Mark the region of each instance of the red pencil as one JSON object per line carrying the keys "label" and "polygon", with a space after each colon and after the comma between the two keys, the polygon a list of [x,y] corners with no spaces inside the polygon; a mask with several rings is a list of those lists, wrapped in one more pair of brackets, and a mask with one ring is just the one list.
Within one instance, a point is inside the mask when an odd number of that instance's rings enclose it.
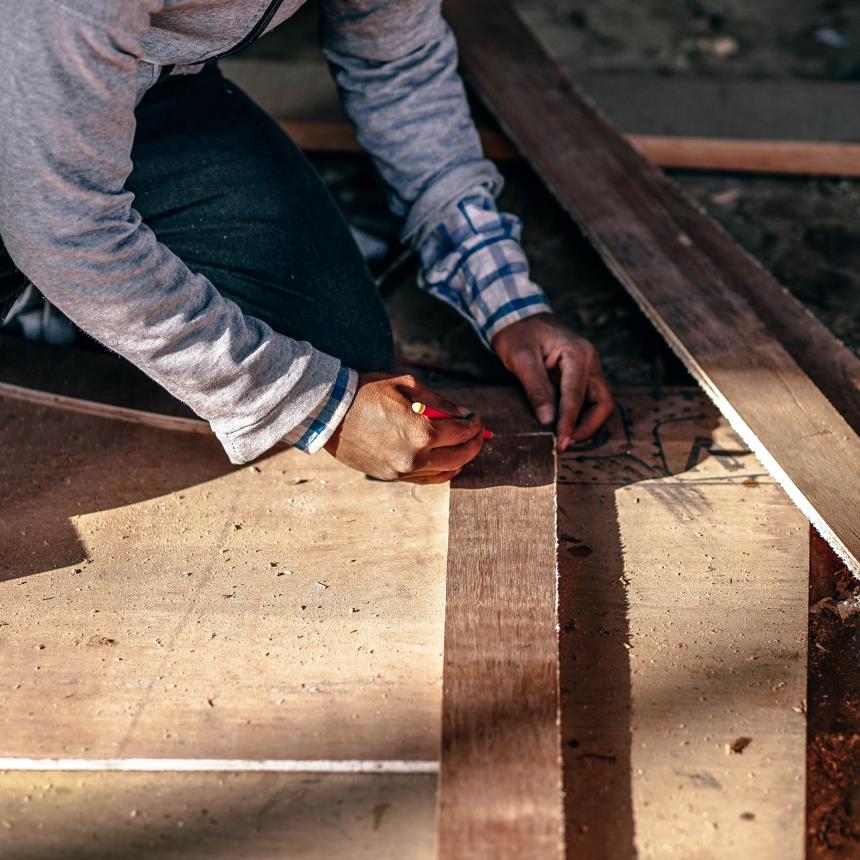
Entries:
{"label": "red pencil", "polygon": [[[411,407],[415,413],[419,414],[431,419],[450,418],[464,417],[450,414],[432,407],[420,402],[414,402]],[[494,435],[491,430],[485,429],[483,435],[483,439],[492,439]]]}

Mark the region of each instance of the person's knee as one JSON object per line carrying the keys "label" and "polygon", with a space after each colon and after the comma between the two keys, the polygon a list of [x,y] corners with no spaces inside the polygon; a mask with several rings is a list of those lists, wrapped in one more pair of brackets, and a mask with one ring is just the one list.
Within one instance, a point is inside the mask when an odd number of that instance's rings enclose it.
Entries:
{"label": "person's knee", "polygon": [[[329,351],[340,359],[342,363],[360,372],[387,371],[392,369],[395,361],[393,336],[390,322],[382,302],[377,298],[378,307],[364,308],[364,313],[353,316],[342,325],[332,330],[327,340],[329,349],[319,346],[325,351]],[[343,309],[349,314],[349,308]]]}
{"label": "person's knee", "polygon": [[390,324],[386,316],[385,325],[380,325],[375,333],[363,344],[359,353],[354,359],[354,363],[349,365],[360,372],[389,371],[393,369],[395,362],[395,356],[393,336]]}

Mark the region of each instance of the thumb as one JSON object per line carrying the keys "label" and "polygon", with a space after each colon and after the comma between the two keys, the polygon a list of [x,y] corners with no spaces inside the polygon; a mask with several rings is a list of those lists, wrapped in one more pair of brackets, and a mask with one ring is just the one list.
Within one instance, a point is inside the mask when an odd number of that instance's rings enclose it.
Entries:
{"label": "thumb", "polygon": [[556,410],[556,395],[540,353],[536,350],[522,350],[511,356],[510,361],[510,368],[520,381],[539,422],[545,425],[551,424],[555,420]]}

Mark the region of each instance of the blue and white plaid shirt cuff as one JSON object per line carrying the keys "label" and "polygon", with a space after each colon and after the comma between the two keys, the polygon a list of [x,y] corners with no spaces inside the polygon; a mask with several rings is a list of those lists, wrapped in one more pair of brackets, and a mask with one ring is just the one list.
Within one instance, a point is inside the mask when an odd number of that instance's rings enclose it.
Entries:
{"label": "blue and white plaid shirt cuff", "polygon": [[485,345],[489,346],[492,337],[510,324],[537,314],[552,312],[548,299],[539,286],[530,280],[528,262],[521,244],[522,222],[513,215],[498,212],[490,195],[476,195],[464,199],[451,209],[443,222],[422,241],[418,249],[422,262],[419,284],[421,288],[452,306],[471,322]]}
{"label": "blue and white plaid shirt cuff", "polygon": [[286,444],[311,454],[321,449],[333,434],[351,404],[355,394],[358,376],[356,371],[342,365],[330,391],[321,401],[317,408],[299,424],[291,430],[283,440]]}

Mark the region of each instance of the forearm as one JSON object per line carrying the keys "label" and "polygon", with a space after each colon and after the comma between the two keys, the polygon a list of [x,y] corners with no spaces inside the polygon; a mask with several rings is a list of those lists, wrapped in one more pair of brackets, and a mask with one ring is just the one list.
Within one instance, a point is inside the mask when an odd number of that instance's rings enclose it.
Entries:
{"label": "forearm", "polygon": [[[339,88],[342,104],[354,125],[361,145],[371,154],[388,188],[391,209],[404,219],[403,238],[417,245],[444,217],[445,211],[466,195],[484,192],[497,194],[503,182],[493,163],[485,159],[457,69],[456,40],[438,11],[438,2],[408,4],[424,8],[424,14],[407,20],[408,13],[387,10],[387,29],[379,36],[374,35],[383,25],[372,16],[358,25],[344,23],[330,7],[324,22],[324,50]],[[399,33],[400,40],[391,39],[391,33]]]}
{"label": "forearm", "polygon": [[452,306],[471,321],[485,344],[506,326],[536,314],[551,311],[544,293],[529,279],[528,264],[520,242],[521,224],[515,217],[496,211],[494,200],[503,183],[494,165],[485,159],[457,68],[457,45],[435,2],[407,4],[410,10],[395,13],[375,0],[364,0],[365,16],[354,19],[346,14],[342,0],[327,0],[324,42],[345,109],[353,121],[361,144],[372,154],[389,188],[391,208],[404,218],[403,237],[418,249],[423,263],[418,285]]}
{"label": "forearm", "polygon": [[331,394],[340,389],[337,405],[349,401],[350,385],[336,359],[276,333],[222,297],[207,279],[193,272],[143,225],[124,186],[131,166],[138,41],[143,25],[133,14],[139,4],[126,4],[130,14],[93,22],[63,3],[36,0],[16,7],[0,30],[0,78],[8,82],[0,92],[0,233],[13,261],[55,304],[92,336],[132,361],[211,423],[234,462],[252,459],[283,437],[312,449],[322,444],[327,430],[314,419],[334,411]]}

